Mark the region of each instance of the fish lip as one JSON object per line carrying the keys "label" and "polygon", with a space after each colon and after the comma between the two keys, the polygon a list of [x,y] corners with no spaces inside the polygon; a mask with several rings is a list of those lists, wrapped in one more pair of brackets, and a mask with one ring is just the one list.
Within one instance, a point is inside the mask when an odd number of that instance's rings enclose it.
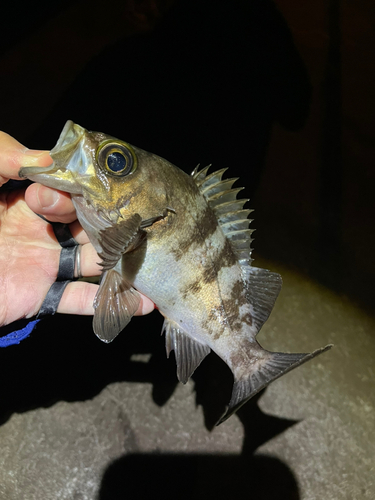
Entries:
{"label": "fish lip", "polygon": [[71,131],[74,125],[73,121],[71,120],[67,120],[61,132],[57,142],[53,149],[52,148],[51,153],[58,151],[63,147],[65,142],[68,135]]}
{"label": "fish lip", "polygon": [[46,186],[68,192],[72,194],[79,194],[81,190],[80,186],[75,182],[74,175],[69,168],[70,161],[75,154],[79,154],[80,147],[80,143],[85,134],[86,130],[69,119],[65,124],[56,144],[50,152],[53,163],[47,167],[21,167],[18,175],[22,178],[27,178],[35,182],[39,182]]}
{"label": "fish lip", "polygon": [[60,169],[54,163],[49,167],[22,167],[18,173],[19,177],[28,179],[34,182],[36,182],[48,187],[73,194],[81,194],[81,187],[75,181],[74,177],[71,172],[67,169],[63,171]]}
{"label": "fish lip", "polygon": [[80,141],[85,132],[85,129],[79,125],[74,123],[72,120],[68,120],[65,124],[56,144],[50,152],[51,157],[55,160],[54,157],[59,156],[63,153],[68,153],[73,151]]}
{"label": "fish lip", "polygon": [[64,172],[67,170],[67,166],[71,157],[74,153],[79,143],[85,132],[84,128],[74,123],[72,120],[68,120],[65,124],[56,144],[50,151],[50,156],[54,161],[49,167],[21,167],[18,175],[22,178],[30,178],[35,175],[46,174],[53,174],[59,171]]}
{"label": "fish lip", "polygon": [[18,174],[20,178],[34,180],[30,178],[36,175],[45,174],[49,174],[53,173],[58,170],[54,162],[49,166],[45,167],[21,167],[18,173]]}

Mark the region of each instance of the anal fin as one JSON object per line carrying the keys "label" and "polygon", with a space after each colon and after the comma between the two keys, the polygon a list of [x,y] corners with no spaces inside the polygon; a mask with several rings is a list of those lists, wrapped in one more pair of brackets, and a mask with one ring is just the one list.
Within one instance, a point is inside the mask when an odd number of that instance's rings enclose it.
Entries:
{"label": "anal fin", "polygon": [[216,425],[220,424],[226,420],[244,404],[264,388],[270,383],[295,368],[330,349],[333,345],[327,345],[326,347],[318,349],[311,353],[288,353],[270,352],[262,350],[264,354],[256,363],[252,364],[247,375],[235,380],[232,392],[232,396],[228,408]]}
{"label": "anal fin", "polygon": [[170,352],[174,350],[177,366],[177,376],[180,382],[186,383],[205,357],[211,352],[210,348],[192,339],[174,322],[166,318],[163,325],[162,331],[166,336],[166,347],[167,357],[169,357]]}
{"label": "anal fin", "polygon": [[95,310],[93,322],[93,328],[96,335],[104,342],[109,343],[123,330],[137,310],[140,303],[140,295],[114,268],[103,273],[99,289],[94,300],[94,308]]}

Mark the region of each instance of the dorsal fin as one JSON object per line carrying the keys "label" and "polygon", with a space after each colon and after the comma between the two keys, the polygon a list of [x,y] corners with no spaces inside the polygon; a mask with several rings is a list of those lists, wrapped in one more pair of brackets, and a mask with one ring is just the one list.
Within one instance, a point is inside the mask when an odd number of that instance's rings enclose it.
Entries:
{"label": "dorsal fin", "polygon": [[273,307],[282,285],[281,276],[267,270],[253,267],[251,256],[252,250],[251,246],[253,229],[249,229],[249,225],[252,220],[247,217],[252,210],[242,209],[248,199],[237,199],[237,194],[244,188],[231,188],[237,179],[221,179],[226,169],[222,169],[207,176],[209,166],[199,171],[196,167],[192,175],[201,192],[205,197],[209,205],[213,210],[224,233],[230,242],[242,270],[243,278],[248,290],[248,295],[253,306],[253,320],[258,332],[267,319]]}
{"label": "dorsal fin", "polygon": [[251,265],[251,254],[252,250],[251,245],[252,240],[251,235],[254,229],[249,229],[249,225],[252,220],[248,219],[248,215],[253,210],[243,209],[244,205],[249,199],[237,199],[237,194],[244,188],[232,188],[233,185],[239,178],[221,179],[227,168],[224,168],[208,175],[208,171],[211,165],[199,170],[199,164],[192,173],[192,176],[198,186],[200,191],[205,197],[209,205],[213,210],[224,233],[230,242],[245,275],[248,274],[247,268]]}

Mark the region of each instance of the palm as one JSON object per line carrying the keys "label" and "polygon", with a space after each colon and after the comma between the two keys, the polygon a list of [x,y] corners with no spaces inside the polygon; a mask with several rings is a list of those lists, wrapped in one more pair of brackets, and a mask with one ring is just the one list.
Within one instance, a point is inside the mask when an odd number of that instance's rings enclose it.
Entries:
{"label": "palm", "polygon": [[0,325],[9,323],[23,317],[32,317],[37,313],[50,286],[56,279],[61,248],[54,235],[51,226],[29,209],[24,200],[24,191],[0,192],[0,298]]}

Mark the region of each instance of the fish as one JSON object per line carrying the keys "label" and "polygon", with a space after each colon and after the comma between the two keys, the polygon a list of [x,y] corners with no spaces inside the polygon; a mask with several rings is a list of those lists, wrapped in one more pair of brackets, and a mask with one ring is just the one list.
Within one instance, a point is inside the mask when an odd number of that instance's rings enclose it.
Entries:
{"label": "fish", "polygon": [[213,350],[231,369],[234,381],[230,402],[218,423],[222,423],[252,397],[277,378],[329,349],[329,345],[309,353],[285,353],[268,351],[259,344],[256,337],[272,310],[282,285],[281,275],[252,265],[252,243],[249,214],[251,210],[243,208],[248,199],[237,199],[237,195],[243,188],[232,187],[238,178],[222,178],[227,168],[209,173],[210,166],[204,168],[196,167],[190,176],[163,158],[101,132],[91,132],[69,120],[65,125],[55,147],[49,152],[54,162],[48,167],[22,167],[18,176],[70,193],[79,221],[101,259],[102,272],[99,288],[94,300],[93,331],[103,342],[110,342],[126,327],[140,304],[140,293],[150,298],[164,317],[162,332],[165,336],[167,357],[174,350],[177,367],[177,378],[185,384],[206,356]]}

